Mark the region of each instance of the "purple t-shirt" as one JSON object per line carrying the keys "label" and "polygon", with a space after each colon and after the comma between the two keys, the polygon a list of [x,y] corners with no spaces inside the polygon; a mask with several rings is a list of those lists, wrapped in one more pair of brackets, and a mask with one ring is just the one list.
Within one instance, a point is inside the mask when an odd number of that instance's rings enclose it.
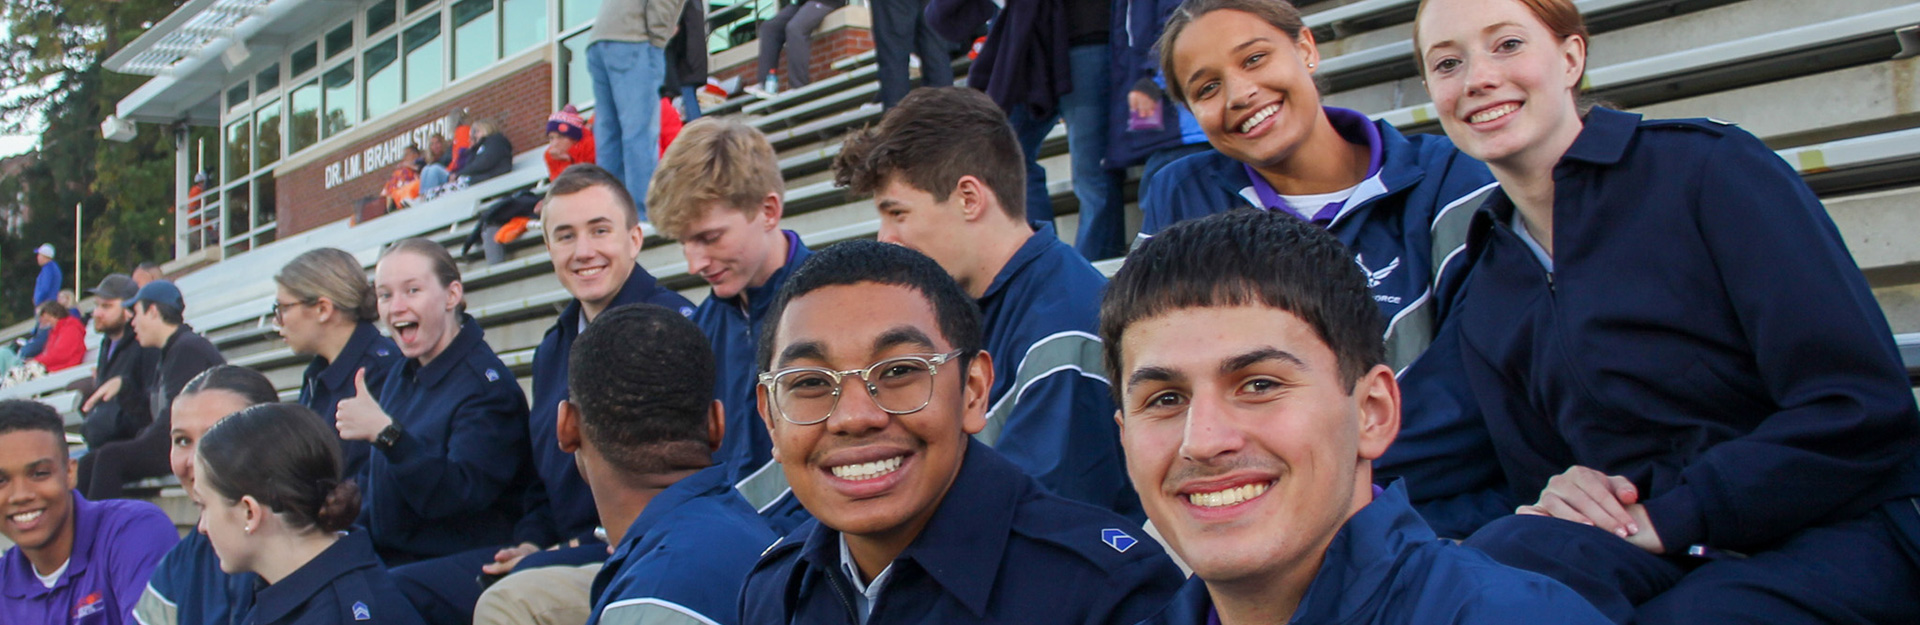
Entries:
{"label": "purple t-shirt", "polygon": [[[1216,607],[1209,606],[1207,616],[1207,625],[1223,625]],[[1372,487],[1372,493],[1373,497],[1377,498],[1383,494],[1384,488],[1375,483]]]}
{"label": "purple t-shirt", "polygon": [[[1383,165],[1384,155],[1383,145],[1379,130],[1366,115],[1352,110],[1334,107],[1322,107],[1330,123],[1341,136],[1350,143],[1367,146],[1370,152],[1369,168],[1364,179],[1377,175]],[[1328,224],[1339,214],[1346,204],[1345,200],[1329,203],[1310,215],[1298,213],[1251,165],[1243,165],[1252,185],[1264,208],[1271,210],[1283,210],[1305,220],[1324,226]]]}
{"label": "purple t-shirt", "polygon": [[143,501],[121,500],[90,502],[74,491],[73,512],[76,529],[68,567],[51,589],[43,585],[18,545],[7,550],[0,560],[0,595],[4,595],[6,623],[17,625],[116,625],[135,622],[130,615],[158,562],[178,540],[178,532],[165,514],[155,505]]}

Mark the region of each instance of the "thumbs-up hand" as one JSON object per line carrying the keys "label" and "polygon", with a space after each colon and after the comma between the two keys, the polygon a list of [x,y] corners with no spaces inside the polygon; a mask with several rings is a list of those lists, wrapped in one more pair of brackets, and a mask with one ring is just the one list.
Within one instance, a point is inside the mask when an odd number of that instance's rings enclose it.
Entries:
{"label": "thumbs-up hand", "polygon": [[337,405],[336,414],[336,426],[342,440],[357,440],[371,442],[387,427],[393,423],[393,419],[384,412],[368,389],[365,380],[365,368],[356,371],[355,381],[356,393],[353,397],[340,400]]}

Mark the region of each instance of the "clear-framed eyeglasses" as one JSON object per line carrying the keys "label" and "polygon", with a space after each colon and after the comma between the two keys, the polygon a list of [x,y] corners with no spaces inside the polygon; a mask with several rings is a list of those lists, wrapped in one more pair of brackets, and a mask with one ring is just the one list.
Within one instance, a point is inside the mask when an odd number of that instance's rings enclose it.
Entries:
{"label": "clear-framed eyeglasses", "polygon": [[911,414],[929,405],[939,367],[962,354],[965,350],[957,349],[948,353],[935,355],[904,355],[881,360],[864,369],[840,371],[817,367],[796,367],[758,374],[759,384],[766,387],[772,405],[781,418],[796,425],[810,425],[823,422],[832,415],[843,392],[843,384],[848,377],[858,376],[874,402],[881,410],[893,415]]}

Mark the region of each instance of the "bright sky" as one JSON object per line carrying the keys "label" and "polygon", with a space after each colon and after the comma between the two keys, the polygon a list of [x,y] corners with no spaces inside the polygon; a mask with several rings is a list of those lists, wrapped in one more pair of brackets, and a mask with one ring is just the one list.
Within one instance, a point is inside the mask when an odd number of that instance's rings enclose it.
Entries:
{"label": "bright sky", "polygon": [[37,147],[38,136],[26,135],[0,135],[0,157],[9,157],[29,151]]}

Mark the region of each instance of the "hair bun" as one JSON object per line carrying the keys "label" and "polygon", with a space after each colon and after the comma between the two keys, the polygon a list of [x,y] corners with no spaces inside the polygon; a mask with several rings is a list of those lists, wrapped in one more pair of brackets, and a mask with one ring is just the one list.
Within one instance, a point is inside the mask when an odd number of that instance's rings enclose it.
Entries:
{"label": "hair bun", "polygon": [[321,481],[320,485],[326,491],[324,502],[316,516],[317,525],[323,530],[329,532],[336,532],[346,529],[356,520],[360,511],[361,493],[356,483],[350,479],[345,481],[328,479]]}

